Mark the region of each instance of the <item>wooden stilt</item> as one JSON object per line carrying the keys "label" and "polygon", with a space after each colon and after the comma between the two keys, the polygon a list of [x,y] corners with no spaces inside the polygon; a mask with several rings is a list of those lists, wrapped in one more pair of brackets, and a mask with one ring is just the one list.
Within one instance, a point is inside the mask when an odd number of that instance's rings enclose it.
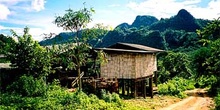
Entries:
{"label": "wooden stilt", "polygon": [[157,78],[158,80],[157,75],[157,70],[156,72],[155,70],[154,75],[155,82],[154,82],[157,88]]}
{"label": "wooden stilt", "polygon": [[123,78],[122,81],[122,95],[125,95],[125,82]]}
{"label": "wooden stilt", "polygon": [[131,95],[130,94],[130,90],[129,92],[130,86],[130,80],[127,80],[127,89],[126,87],[127,91],[126,89],[127,93],[127,96]]}
{"label": "wooden stilt", "polygon": [[151,98],[153,98],[153,79],[152,75],[149,79],[149,83],[151,83],[149,85]]}
{"label": "wooden stilt", "polygon": [[134,98],[136,98],[137,94],[137,87],[136,78],[134,81]]}
{"label": "wooden stilt", "polygon": [[143,81],[143,94],[144,96],[142,97],[146,98],[146,77]]}

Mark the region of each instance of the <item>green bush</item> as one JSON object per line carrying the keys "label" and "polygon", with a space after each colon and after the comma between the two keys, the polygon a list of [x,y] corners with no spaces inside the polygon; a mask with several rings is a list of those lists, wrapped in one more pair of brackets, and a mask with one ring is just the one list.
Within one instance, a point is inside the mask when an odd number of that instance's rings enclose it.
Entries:
{"label": "green bush", "polygon": [[215,103],[215,106],[216,110],[220,110],[220,90],[218,94],[214,99]]}
{"label": "green bush", "polygon": [[175,77],[177,78],[171,79],[173,80],[168,80],[168,81],[162,84],[159,84],[158,87],[158,93],[163,95],[167,95],[176,96],[180,98],[182,98],[186,97],[186,94],[183,92],[186,90],[194,89],[195,87],[194,88],[195,83],[191,80],[182,78]]}
{"label": "green bush", "polygon": [[[28,89],[36,89],[34,88],[28,87],[34,84],[32,83],[27,83],[28,81],[33,82],[31,81],[35,79],[33,77],[23,76],[16,82],[17,85],[20,80],[24,84],[30,85],[28,86],[24,86],[27,88],[25,89],[21,87],[19,90],[23,91],[22,92],[18,91],[18,88],[11,93],[12,92],[4,93],[0,94],[0,109],[8,109],[13,110],[20,109],[41,110],[74,110],[78,109],[89,110],[124,110],[129,108],[122,101],[118,94],[112,93],[114,94],[107,93],[103,99],[99,99],[96,95],[90,94],[92,95],[88,95],[81,91],[72,92],[68,92],[65,88],[62,88],[55,82],[51,84],[47,85],[47,90],[45,94],[43,95],[35,95],[36,93]],[[10,88],[13,87],[17,87],[14,82]],[[35,80],[36,82],[39,80]]]}
{"label": "green bush", "polygon": [[42,79],[38,79],[31,76],[28,76],[24,75],[22,76],[18,79],[18,80],[14,82],[9,86],[8,86],[7,90],[13,93],[19,94],[23,96],[41,96],[45,95],[46,91],[47,88],[44,80]]}
{"label": "green bush", "polygon": [[118,103],[120,106],[122,103],[122,101],[118,94],[114,93],[110,94],[111,93],[104,91],[106,90],[101,90],[101,98],[107,102],[111,102]]}
{"label": "green bush", "polygon": [[197,79],[197,83],[196,86],[202,88],[210,88],[211,86],[212,85],[216,83],[217,81],[217,80],[216,76],[212,75],[207,76],[203,75],[201,76]]}

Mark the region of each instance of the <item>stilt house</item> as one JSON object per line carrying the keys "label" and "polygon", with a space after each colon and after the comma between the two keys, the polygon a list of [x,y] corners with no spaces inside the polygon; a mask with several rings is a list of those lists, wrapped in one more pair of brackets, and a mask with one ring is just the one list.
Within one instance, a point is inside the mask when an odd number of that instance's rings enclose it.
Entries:
{"label": "stilt house", "polygon": [[101,66],[101,72],[100,76],[104,78],[117,78],[119,82],[119,88],[121,88],[123,96],[124,95],[130,95],[135,97],[137,96],[141,96],[145,97],[148,92],[150,96],[153,97],[153,88],[152,84],[153,80],[154,72],[157,71],[157,62],[156,53],[164,51],[159,49],[136,44],[124,43],[117,43],[107,48],[101,48],[107,55],[108,62],[102,65]]}

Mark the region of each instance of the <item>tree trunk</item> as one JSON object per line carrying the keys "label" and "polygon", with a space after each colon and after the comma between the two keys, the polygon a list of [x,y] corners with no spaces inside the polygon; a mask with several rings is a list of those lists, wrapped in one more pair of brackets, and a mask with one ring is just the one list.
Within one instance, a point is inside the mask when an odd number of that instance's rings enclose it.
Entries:
{"label": "tree trunk", "polygon": [[80,67],[77,67],[77,70],[79,82],[79,91],[83,90],[82,89],[82,82],[80,76],[81,72]]}

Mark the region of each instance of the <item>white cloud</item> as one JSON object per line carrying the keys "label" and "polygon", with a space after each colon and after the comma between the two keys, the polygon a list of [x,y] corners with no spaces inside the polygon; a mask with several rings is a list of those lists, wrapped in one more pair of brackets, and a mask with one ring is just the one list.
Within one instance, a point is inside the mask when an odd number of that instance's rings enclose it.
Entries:
{"label": "white cloud", "polygon": [[2,4],[0,4],[0,11],[1,9],[0,14],[0,20],[6,20],[8,15],[10,15],[11,12],[10,11],[7,6],[6,6]]}
{"label": "white cloud", "polygon": [[220,17],[219,9],[220,11],[220,0],[211,0],[206,8],[198,7],[198,3],[203,2],[200,0],[187,0],[180,2],[179,2],[175,0],[147,0],[140,3],[134,2],[129,2],[127,5],[127,7],[131,10],[135,12],[133,13],[148,15],[152,15],[158,18],[168,18],[177,14],[177,12],[181,9],[185,9],[187,10],[196,18],[210,19],[217,18],[219,15]]}
{"label": "white cloud", "polygon": [[0,25],[0,30],[5,29],[3,28],[5,27]]}
{"label": "white cloud", "polygon": [[26,2],[31,0],[0,0],[0,3],[6,4],[7,6],[12,5],[14,5],[20,2]]}
{"label": "white cloud", "polygon": [[[61,32],[65,32],[61,29],[63,28],[59,28],[54,24],[51,22],[55,19],[52,17],[45,17],[48,19],[42,19],[46,16],[42,16],[42,18],[37,18],[33,19],[31,18],[25,20],[21,20],[11,19],[6,22],[9,22],[15,24],[22,24],[28,26],[30,28],[30,32],[29,33],[33,36],[34,40],[40,41],[43,40],[43,34],[47,34],[52,33],[59,34]],[[18,27],[20,28],[14,27],[8,27],[0,26],[0,33],[2,29],[3,30],[8,30],[12,29],[16,32],[17,32],[18,35],[23,35],[23,28],[25,27]],[[9,32],[7,32],[6,34],[11,33]]]}
{"label": "white cloud", "polygon": [[45,8],[44,6],[46,2],[46,0],[0,0],[0,4],[5,4],[3,5],[9,9],[16,11],[14,12],[19,11],[29,11],[27,12],[36,11],[38,12],[44,9]]}
{"label": "white cloud", "polygon": [[34,10],[39,11],[40,11],[44,9],[44,4],[47,2],[44,0],[33,0],[31,4]]}

